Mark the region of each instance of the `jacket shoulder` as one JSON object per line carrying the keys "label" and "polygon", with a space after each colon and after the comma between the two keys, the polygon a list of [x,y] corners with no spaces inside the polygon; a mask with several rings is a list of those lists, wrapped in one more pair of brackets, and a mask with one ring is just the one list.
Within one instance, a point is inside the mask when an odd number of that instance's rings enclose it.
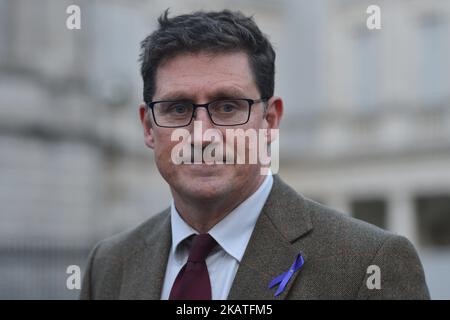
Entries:
{"label": "jacket shoulder", "polygon": [[97,243],[94,249],[96,252],[96,258],[98,259],[110,256],[115,257],[124,257],[134,253],[137,250],[141,249],[144,244],[148,236],[153,234],[159,230],[163,226],[163,222],[170,217],[170,209],[165,209],[164,211],[160,212],[137,226],[130,229],[111,236]]}
{"label": "jacket shoulder", "polygon": [[[329,278],[333,280],[328,282],[327,296],[343,298],[378,299],[428,299],[429,295],[421,262],[414,247],[408,239],[347,215],[306,198],[304,198],[306,209],[310,216],[313,226],[308,242],[308,248],[313,249],[310,253],[316,269],[321,270],[323,279]],[[381,290],[369,290],[366,284],[370,274],[371,266],[378,267],[382,275],[382,283]],[[334,266],[322,271],[324,264]],[[324,293],[319,290],[321,297]]]}
{"label": "jacket shoulder", "polygon": [[148,239],[159,232],[167,225],[167,221],[170,217],[168,208],[167,209],[159,213],[132,229],[112,236],[97,243],[90,253],[85,270],[83,279],[83,283],[80,294],[80,299],[118,299],[122,284],[118,279],[122,279],[124,271],[125,262],[133,258],[133,256],[143,249]]}
{"label": "jacket shoulder", "polygon": [[307,198],[304,198],[306,209],[310,216],[316,234],[330,237],[333,241],[344,240],[354,240],[363,241],[359,245],[373,246],[375,243],[381,245],[381,243],[390,237],[395,236],[393,233],[361,220],[353,218],[347,214],[338,211],[316,202]]}

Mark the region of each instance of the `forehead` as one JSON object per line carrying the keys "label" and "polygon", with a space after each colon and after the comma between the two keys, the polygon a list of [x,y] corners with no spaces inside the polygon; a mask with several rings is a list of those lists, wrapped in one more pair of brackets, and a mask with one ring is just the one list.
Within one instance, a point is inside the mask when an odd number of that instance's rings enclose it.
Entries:
{"label": "forehead", "polygon": [[192,53],[180,54],[164,62],[158,67],[156,75],[156,83],[155,98],[159,99],[166,98],[172,98],[173,95],[181,95],[185,98],[209,98],[223,91],[238,94],[258,94],[249,63],[248,55],[244,52],[220,53],[202,53]]}

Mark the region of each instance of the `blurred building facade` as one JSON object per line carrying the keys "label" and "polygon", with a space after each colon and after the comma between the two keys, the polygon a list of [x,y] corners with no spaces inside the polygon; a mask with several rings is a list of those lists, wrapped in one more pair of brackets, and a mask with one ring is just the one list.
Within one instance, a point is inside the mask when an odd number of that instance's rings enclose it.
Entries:
{"label": "blurred building facade", "polygon": [[[348,0],[298,1],[168,1],[118,0],[112,1],[0,0],[0,202],[0,298],[75,298],[79,291],[66,289],[66,268],[70,265],[84,266],[89,251],[98,240],[135,225],[167,206],[170,200],[169,189],[158,173],[150,151],[144,145],[138,115],[142,87],[137,59],[140,41],[156,27],[156,18],[169,6],[174,14],[203,9],[238,9],[254,16],[262,30],[270,36],[277,52],[276,92],[285,100],[285,113],[280,134],[280,175],[303,194],[342,211],[408,237],[419,249],[433,298],[450,298],[450,100],[450,3],[446,1],[376,1],[382,11],[382,30],[369,31],[366,27],[366,8],[373,2]],[[66,9],[72,3],[81,7],[81,30],[69,30],[65,27]]]}
{"label": "blurred building facade", "polygon": [[[298,40],[299,52],[303,47],[316,48],[313,59],[304,59],[310,64],[313,60],[315,75],[309,89],[303,92],[304,86],[298,88],[300,92],[311,95],[311,110],[306,105],[300,108],[299,116],[284,119],[286,133],[281,138],[287,139],[283,152],[293,151],[279,167],[282,174],[286,168],[286,178],[298,190],[323,203],[407,237],[417,246],[424,265],[433,298],[449,298],[450,283],[445,271],[449,264],[450,223],[450,3],[443,1],[328,1],[326,5],[317,7],[317,35],[307,43]],[[381,7],[382,29],[371,31],[366,28],[365,21],[368,15],[364,13],[369,4],[377,4]],[[303,64],[299,63],[295,76],[301,78]],[[294,13],[302,10],[304,2],[300,2]]]}

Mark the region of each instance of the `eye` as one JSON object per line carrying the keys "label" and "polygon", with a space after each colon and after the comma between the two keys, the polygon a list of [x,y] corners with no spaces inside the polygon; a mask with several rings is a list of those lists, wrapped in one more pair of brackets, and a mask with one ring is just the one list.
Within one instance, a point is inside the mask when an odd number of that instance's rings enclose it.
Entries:
{"label": "eye", "polygon": [[224,105],[222,106],[222,110],[225,112],[230,112],[234,110],[235,109],[233,105],[229,104]]}
{"label": "eye", "polygon": [[177,114],[183,114],[187,112],[188,110],[188,108],[186,104],[178,103],[174,103],[169,107],[169,111],[172,113]]}
{"label": "eye", "polygon": [[182,105],[177,105],[175,108],[175,112],[178,113],[182,113],[186,112],[186,106]]}
{"label": "eye", "polygon": [[230,102],[222,102],[224,103],[220,104],[219,108],[218,108],[220,112],[225,113],[230,113],[236,111],[237,107],[234,103]]}

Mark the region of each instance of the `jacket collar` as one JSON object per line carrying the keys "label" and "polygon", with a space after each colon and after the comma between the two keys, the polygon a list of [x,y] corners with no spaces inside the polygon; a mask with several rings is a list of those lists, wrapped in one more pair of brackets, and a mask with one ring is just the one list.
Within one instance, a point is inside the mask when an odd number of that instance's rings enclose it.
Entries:
{"label": "jacket collar", "polygon": [[[299,253],[291,244],[312,230],[313,226],[308,211],[307,204],[303,197],[298,194],[275,174],[272,189],[259,217],[239,267],[229,294],[228,299],[232,300],[243,299],[254,299],[258,300],[273,299],[276,288],[268,289],[268,285],[272,279],[287,271],[294,261]],[[127,270],[124,281],[130,281],[126,287],[133,288],[133,292],[121,292],[121,296],[137,299],[160,299],[171,242],[170,207],[160,214],[157,222],[158,226],[150,233],[145,235],[147,244],[145,250],[140,250],[126,266]],[[300,271],[293,274],[284,291],[276,299],[285,299],[295,280]],[[308,261],[307,256],[302,252],[306,264]]]}
{"label": "jacket collar", "polygon": [[[300,252],[293,247],[292,243],[312,230],[313,226],[307,208],[307,204],[303,197],[298,194],[282,181],[278,176],[274,176],[274,182],[273,187],[256,225],[236,275],[228,297],[229,300],[246,299],[254,299],[258,300],[273,299],[276,288],[268,289],[270,281],[288,270]],[[276,299],[282,299],[286,298],[300,271],[294,273],[284,290]],[[307,258],[302,251],[303,256],[307,264]]]}

